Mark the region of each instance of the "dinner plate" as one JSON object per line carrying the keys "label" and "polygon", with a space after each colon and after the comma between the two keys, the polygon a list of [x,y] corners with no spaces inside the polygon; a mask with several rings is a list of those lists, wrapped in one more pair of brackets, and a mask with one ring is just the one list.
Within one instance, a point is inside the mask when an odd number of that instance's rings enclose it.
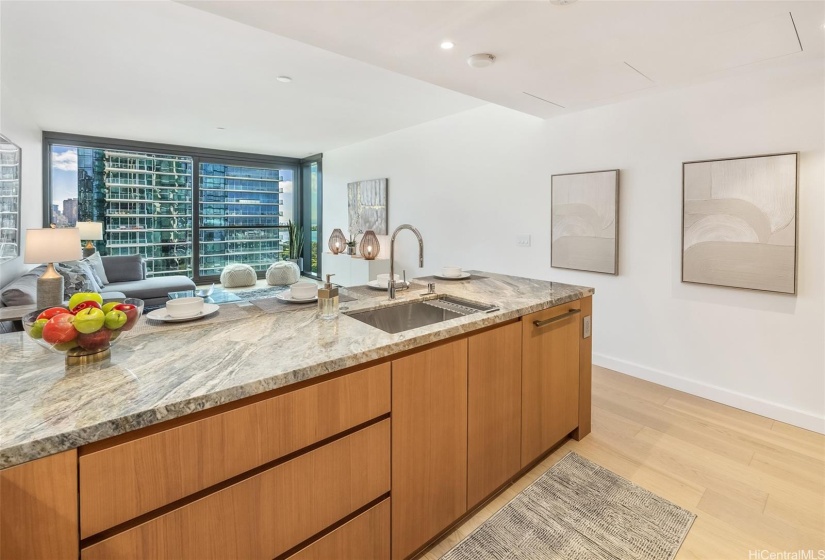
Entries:
{"label": "dinner plate", "polygon": [[309,303],[317,301],[317,296],[310,298],[304,299],[300,299],[294,298],[291,294],[291,290],[286,290],[275,295],[275,298],[281,301],[288,303],[294,303],[298,304],[303,303]]}
{"label": "dinner plate", "polygon": [[146,314],[146,317],[150,319],[165,322],[183,322],[197,320],[210,316],[217,312],[219,310],[219,306],[215,304],[204,303],[203,310],[194,315],[186,317],[173,317],[169,315],[165,307],[160,308]]}
{"label": "dinner plate", "polygon": [[471,274],[467,272],[465,272],[460,275],[456,276],[446,276],[439,274],[435,274],[433,275],[437,278],[449,280],[457,280],[469,278]]}
{"label": "dinner plate", "polygon": [[373,289],[387,291],[388,287],[389,279],[386,283],[382,283],[377,280],[374,280],[367,283],[367,286]]}

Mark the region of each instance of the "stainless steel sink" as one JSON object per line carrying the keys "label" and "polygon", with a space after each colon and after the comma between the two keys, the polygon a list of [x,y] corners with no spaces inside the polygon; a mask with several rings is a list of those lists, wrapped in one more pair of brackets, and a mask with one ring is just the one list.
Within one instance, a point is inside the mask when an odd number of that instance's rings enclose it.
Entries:
{"label": "stainless steel sink", "polygon": [[495,306],[442,295],[434,298],[418,300],[401,304],[369,310],[347,313],[348,316],[391,334],[397,333],[441,322],[476,313],[488,313],[499,309]]}

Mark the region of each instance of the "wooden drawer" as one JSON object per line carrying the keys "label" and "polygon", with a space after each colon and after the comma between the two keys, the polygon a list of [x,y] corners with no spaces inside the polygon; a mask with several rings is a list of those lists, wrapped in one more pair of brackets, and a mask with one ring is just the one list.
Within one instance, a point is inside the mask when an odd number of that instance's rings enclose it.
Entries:
{"label": "wooden drawer", "polygon": [[382,364],[156,433],[108,448],[81,455],[79,461],[81,538],[85,538],[146,513],[380,416],[390,411],[390,364]]}
{"label": "wooden drawer", "polygon": [[330,533],[287,558],[290,560],[390,560],[390,500],[386,499]]}
{"label": "wooden drawer", "polygon": [[388,419],[351,434],[137,526],[82,549],[81,560],[107,560],[145,558],[193,560],[238,558],[267,560],[281,554],[386,493],[390,490],[390,423]]}

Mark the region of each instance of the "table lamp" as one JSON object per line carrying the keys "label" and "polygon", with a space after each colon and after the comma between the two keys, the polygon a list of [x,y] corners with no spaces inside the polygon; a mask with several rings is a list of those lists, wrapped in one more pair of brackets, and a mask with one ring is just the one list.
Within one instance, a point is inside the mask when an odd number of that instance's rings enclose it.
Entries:
{"label": "table lamp", "polygon": [[78,222],[77,227],[79,230],[81,240],[86,240],[86,244],[83,248],[83,258],[88,257],[94,253],[96,249],[92,242],[104,239],[103,238],[103,224],[100,222],[85,221],[87,222]]}
{"label": "table lamp", "polygon": [[80,235],[79,228],[45,228],[43,229],[27,229],[25,241],[25,247],[24,264],[47,264],[46,271],[37,279],[37,309],[62,305],[64,294],[64,279],[55,269],[52,263],[61,261],[76,260],[81,258]]}

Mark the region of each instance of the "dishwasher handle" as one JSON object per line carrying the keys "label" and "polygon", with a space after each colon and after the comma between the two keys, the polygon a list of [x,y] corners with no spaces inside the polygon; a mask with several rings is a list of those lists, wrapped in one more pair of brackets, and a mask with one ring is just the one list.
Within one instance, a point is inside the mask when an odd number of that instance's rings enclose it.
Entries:
{"label": "dishwasher handle", "polygon": [[579,309],[570,309],[566,314],[558,316],[548,319],[540,321],[539,320],[533,321],[534,327],[543,327],[550,324],[570,318],[575,315],[582,311]]}

